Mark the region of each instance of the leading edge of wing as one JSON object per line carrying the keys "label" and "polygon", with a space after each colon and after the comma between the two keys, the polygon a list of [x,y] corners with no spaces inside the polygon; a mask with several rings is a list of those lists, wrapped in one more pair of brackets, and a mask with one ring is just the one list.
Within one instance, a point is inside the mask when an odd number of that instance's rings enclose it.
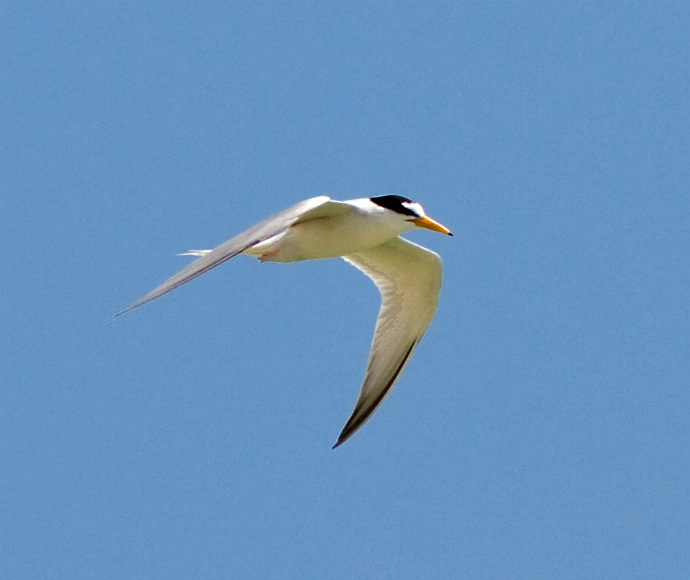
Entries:
{"label": "leading edge of wing", "polygon": [[138,308],[175,289],[228,260],[252,246],[280,233],[301,219],[306,217],[309,213],[330,201],[329,196],[320,196],[305,200],[266,219],[218,246],[193,262],[159,286],[123,310],[119,312],[106,321],[106,324],[117,318]]}
{"label": "leading edge of wing", "polygon": [[333,448],[340,446],[362,427],[375,412],[392,389],[413,352],[429,326],[436,312],[442,279],[442,267],[439,255],[400,237],[366,252],[345,256],[346,260],[359,269],[374,281],[381,294],[382,301],[377,321],[364,380],[355,407]]}

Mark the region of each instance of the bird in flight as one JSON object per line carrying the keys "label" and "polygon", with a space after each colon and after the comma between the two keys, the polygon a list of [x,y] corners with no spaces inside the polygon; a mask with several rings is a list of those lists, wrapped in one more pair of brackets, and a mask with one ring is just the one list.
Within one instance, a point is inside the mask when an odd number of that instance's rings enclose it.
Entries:
{"label": "bird in flight", "polygon": [[375,412],[391,389],[435,315],[439,298],[442,276],[441,260],[436,253],[400,237],[402,233],[418,228],[424,228],[452,236],[447,228],[426,215],[421,205],[397,194],[339,202],[323,196],[307,199],[261,222],[211,250],[192,250],[184,254],[199,257],[165,282],[114,316],[109,321],[138,308],[169,292],[239,254],[249,255],[263,262],[290,262],[341,257],[371,278],[379,290],[382,300],[363,383],[353,411],[334,445],[333,450],[349,439]]}

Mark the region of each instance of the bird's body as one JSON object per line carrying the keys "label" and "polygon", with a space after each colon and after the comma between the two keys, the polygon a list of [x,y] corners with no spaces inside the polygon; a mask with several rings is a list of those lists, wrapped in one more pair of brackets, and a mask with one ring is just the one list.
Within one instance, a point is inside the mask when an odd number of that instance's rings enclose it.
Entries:
{"label": "bird's body", "polygon": [[440,258],[434,253],[399,237],[401,233],[420,227],[452,235],[445,227],[427,217],[420,205],[400,196],[385,196],[340,202],[323,196],[306,200],[260,223],[212,250],[192,250],[186,254],[200,257],[161,285],[113,318],[142,306],[240,253],[265,261],[288,263],[307,260],[341,257],[362,271],[374,281],[383,297],[364,381],[356,406],[334,447],[343,443],[373,414],[393,385],[434,316],[440,291],[442,272]]}
{"label": "bird's body", "polygon": [[340,257],[375,247],[415,227],[411,222],[400,222],[390,211],[376,205],[367,200],[355,200],[344,202],[329,200],[312,211],[309,219],[301,220],[283,232],[244,251],[244,253],[262,260],[286,263],[316,259],[324,259]]}

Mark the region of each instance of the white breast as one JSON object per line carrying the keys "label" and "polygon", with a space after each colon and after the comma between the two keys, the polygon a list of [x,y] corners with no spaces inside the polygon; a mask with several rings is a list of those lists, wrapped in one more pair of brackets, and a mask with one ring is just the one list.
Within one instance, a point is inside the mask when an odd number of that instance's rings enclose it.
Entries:
{"label": "white breast", "polygon": [[367,211],[353,205],[352,211],[336,216],[319,218],[298,223],[290,227],[286,231],[248,249],[245,253],[266,261],[282,262],[286,263],[306,260],[333,258],[364,251],[378,246],[415,227],[397,215],[385,210]]}

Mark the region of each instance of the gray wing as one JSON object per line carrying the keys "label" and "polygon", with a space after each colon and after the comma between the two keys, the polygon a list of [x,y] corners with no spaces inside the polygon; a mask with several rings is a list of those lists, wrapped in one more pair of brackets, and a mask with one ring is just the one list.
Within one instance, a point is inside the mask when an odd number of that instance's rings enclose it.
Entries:
{"label": "gray wing", "polygon": [[228,260],[252,246],[282,232],[296,223],[308,219],[314,219],[342,211],[342,206],[349,207],[340,202],[332,201],[326,196],[320,196],[305,200],[261,222],[227,241],[210,251],[197,252],[201,257],[196,260],[162,284],[123,310],[111,317],[107,322],[142,306],[186,283]]}
{"label": "gray wing", "polygon": [[437,254],[399,237],[373,249],[343,257],[350,263],[359,269],[372,279],[381,293],[382,301],[363,384],[353,411],[333,448],[338,447],[354,434],[371,416],[389,393],[415,348],[425,333],[436,312],[442,279],[442,264]]}

